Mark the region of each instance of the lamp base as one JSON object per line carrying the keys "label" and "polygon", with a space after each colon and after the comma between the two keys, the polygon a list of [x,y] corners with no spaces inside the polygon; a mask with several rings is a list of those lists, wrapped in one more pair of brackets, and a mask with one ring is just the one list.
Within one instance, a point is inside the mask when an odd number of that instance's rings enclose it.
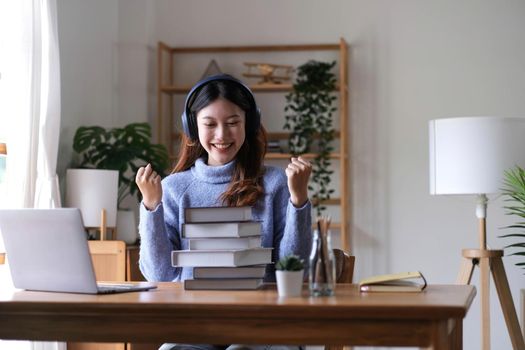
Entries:
{"label": "lamp base", "polygon": [[490,273],[492,273],[501,307],[512,343],[513,349],[525,349],[525,343],[521,331],[514,304],[502,260],[503,250],[471,249],[465,249],[461,251],[463,257],[459,276],[458,274],[457,284],[470,284],[474,268],[477,264],[480,268],[480,295],[481,299],[482,329],[482,350],[490,350],[490,310],[489,285]]}

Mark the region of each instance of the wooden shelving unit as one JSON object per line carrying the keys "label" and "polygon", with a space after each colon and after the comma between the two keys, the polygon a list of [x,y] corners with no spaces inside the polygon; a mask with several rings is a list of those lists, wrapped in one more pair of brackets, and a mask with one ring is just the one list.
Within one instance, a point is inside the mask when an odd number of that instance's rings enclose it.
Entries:
{"label": "wooden shelving unit", "polygon": [[[175,143],[180,137],[174,128],[174,98],[175,94],[185,94],[190,91],[191,85],[176,81],[174,75],[175,56],[183,54],[193,54],[208,55],[218,53],[257,53],[302,51],[302,52],[325,51],[334,51],[338,53],[339,68],[337,90],[339,97],[339,131],[335,134],[339,141],[339,150],[330,157],[339,161],[340,186],[339,191],[340,198],[334,198],[323,203],[330,205],[339,205],[341,222],[332,224],[333,229],[341,230],[341,242],[343,249],[347,252],[351,251],[349,226],[350,222],[350,215],[349,200],[350,196],[349,149],[348,135],[349,131],[348,86],[348,45],[342,37],[337,44],[279,45],[237,46],[193,47],[172,47],[162,42],[158,42],[157,59],[158,74],[157,95],[157,140],[167,146],[169,150],[173,153]],[[255,93],[288,92],[292,90],[292,84],[265,84],[263,85],[251,85],[250,89]],[[284,160],[290,158],[290,154],[280,153],[268,153],[266,158],[270,160]],[[267,135],[269,139],[283,140],[288,138],[288,133],[282,132],[271,132]],[[315,158],[315,153],[302,155],[308,158]],[[167,100],[167,111],[164,110],[165,97]]]}

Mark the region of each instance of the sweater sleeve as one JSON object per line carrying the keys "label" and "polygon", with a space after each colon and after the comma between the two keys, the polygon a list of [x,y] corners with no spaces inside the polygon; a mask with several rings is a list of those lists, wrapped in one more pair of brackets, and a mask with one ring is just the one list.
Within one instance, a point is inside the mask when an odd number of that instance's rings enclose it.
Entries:
{"label": "sweater sleeve", "polygon": [[301,207],[297,208],[292,204],[286,182],[278,190],[274,199],[275,215],[275,238],[274,247],[277,251],[275,253],[275,259],[279,259],[290,254],[295,254],[301,257],[306,262],[308,262],[312,241],[311,222],[311,204],[309,200]]}
{"label": "sweater sleeve", "polygon": [[141,239],[139,265],[141,271],[148,281],[172,281],[180,278],[181,268],[174,268],[171,264],[171,251],[181,249],[180,239],[178,233],[178,214],[169,212],[165,219],[165,206],[161,203],[152,211],[147,210],[142,203],[140,207],[140,221],[139,230]]}

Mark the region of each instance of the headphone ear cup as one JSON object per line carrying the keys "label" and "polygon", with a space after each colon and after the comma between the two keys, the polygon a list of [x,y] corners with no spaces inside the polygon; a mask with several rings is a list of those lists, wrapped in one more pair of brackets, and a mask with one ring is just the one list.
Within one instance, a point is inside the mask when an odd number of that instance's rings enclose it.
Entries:
{"label": "headphone ear cup", "polygon": [[181,119],[182,129],[185,135],[189,137],[190,135],[190,133],[187,119],[186,112],[183,112],[181,116]]}
{"label": "headphone ear cup", "polygon": [[196,131],[196,128],[194,124],[191,119],[191,113],[189,116],[187,112],[183,112],[182,116],[181,114],[182,129],[185,135],[192,140],[197,140],[198,136],[195,131]]}

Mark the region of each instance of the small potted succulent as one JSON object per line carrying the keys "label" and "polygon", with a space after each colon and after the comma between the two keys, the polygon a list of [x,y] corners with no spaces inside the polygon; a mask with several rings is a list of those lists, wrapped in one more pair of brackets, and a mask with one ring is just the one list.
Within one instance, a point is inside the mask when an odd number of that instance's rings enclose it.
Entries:
{"label": "small potted succulent", "polygon": [[304,271],[304,261],[298,255],[289,255],[280,259],[275,265],[278,293],[280,297],[296,297],[301,295]]}

